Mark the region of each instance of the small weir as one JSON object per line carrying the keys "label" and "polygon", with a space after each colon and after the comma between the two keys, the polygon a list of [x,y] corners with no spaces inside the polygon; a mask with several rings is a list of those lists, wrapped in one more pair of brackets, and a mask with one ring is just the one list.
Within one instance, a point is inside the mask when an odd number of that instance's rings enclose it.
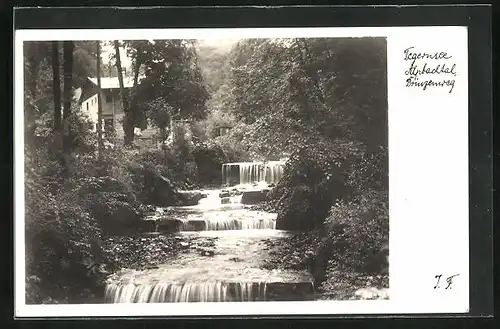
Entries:
{"label": "small weir", "polygon": [[215,246],[209,256],[200,255],[196,250],[188,251],[177,256],[170,262],[153,269],[138,271],[125,269],[112,275],[108,280],[105,290],[105,303],[165,303],[188,302],[238,302],[296,300],[309,300],[314,298],[314,285],[310,274],[305,271],[292,271],[268,270],[262,268],[262,261],[268,257],[268,253],[263,242],[270,239],[278,239],[292,233],[276,230],[276,214],[250,210],[242,201],[260,198],[259,193],[267,193],[269,184],[276,184],[283,174],[283,162],[276,161],[263,163],[245,163],[225,164],[222,168],[222,175],[225,182],[229,183],[232,171],[238,166],[240,184],[235,183],[231,189],[201,191],[205,196],[195,206],[173,207],[162,209],[155,216],[160,234],[165,227],[179,235],[186,234],[215,237]]}
{"label": "small weir", "polygon": [[[124,285],[111,284],[106,287],[106,302],[111,303],[168,303],[191,302],[244,302],[265,301],[304,300],[311,299],[314,295],[314,288],[312,283],[308,282],[287,285],[282,283],[254,282],[206,282],[203,283],[169,284],[163,283],[159,283],[151,285],[136,285],[132,284]],[[287,290],[288,294],[280,293]]]}
{"label": "small weir", "polygon": [[285,161],[270,161],[266,162],[243,162],[222,164],[222,180],[228,185],[235,181],[235,177],[238,176],[239,184],[251,184],[255,182],[265,182],[269,184],[275,184],[280,180],[283,175],[283,172]]}

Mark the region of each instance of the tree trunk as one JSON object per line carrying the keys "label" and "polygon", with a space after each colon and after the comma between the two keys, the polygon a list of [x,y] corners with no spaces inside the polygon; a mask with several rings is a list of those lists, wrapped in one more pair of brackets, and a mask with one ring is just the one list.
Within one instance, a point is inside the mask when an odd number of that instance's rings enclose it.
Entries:
{"label": "tree trunk", "polygon": [[58,41],[52,41],[52,62],[53,84],[54,111],[54,129],[55,133],[60,135],[62,130],[61,115],[61,100],[60,77],[59,54],[59,46]]}
{"label": "tree trunk", "polygon": [[141,50],[138,46],[136,50],[136,54],[137,53],[134,65],[134,71],[133,86],[131,90],[130,97],[131,101],[130,106],[130,110],[132,121],[132,122],[136,123],[139,117],[138,113],[139,109],[138,110],[137,90],[139,71],[141,64],[141,58],[139,54]]}
{"label": "tree trunk", "polygon": [[96,41],[97,54],[96,73],[97,77],[98,95],[98,120],[96,130],[97,130],[98,150],[98,156],[99,162],[102,166],[103,151],[104,147],[103,143],[102,114],[101,89],[101,58],[100,41]]}
{"label": "tree trunk", "polygon": [[38,74],[40,66],[40,60],[36,57],[38,50],[39,52],[38,42],[26,42],[25,45],[26,50],[25,51],[29,69],[25,72],[29,74],[25,75],[26,79],[26,82],[28,86],[29,94],[32,100],[32,103],[27,103],[25,107],[27,110],[26,114],[27,124],[33,127],[33,137],[34,135],[34,131],[35,125],[34,125],[36,113],[36,109],[37,85]]}
{"label": "tree trunk", "polygon": [[124,134],[125,134],[124,139],[124,145],[131,145],[133,141],[134,135],[134,123],[131,116],[129,109],[127,96],[125,92],[121,62],[120,54],[119,49],[119,42],[115,39],[114,44],[116,59],[116,64],[120,88],[120,94],[121,94],[123,110],[125,115],[123,124]]}
{"label": "tree trunk", "polygon": [[71,107],[71,101],[73,96],[72,89],[73,61],[74,41],[63,41],[63,55],[64,63],[63,67],[64,79],[63,93],[64,91],[63,114],[63,127],[64,131],[63,142],[63,156],[65,160],[65,168],[66,174],[70,174],[69,161],[71,150],[71,129],[70,125]]}

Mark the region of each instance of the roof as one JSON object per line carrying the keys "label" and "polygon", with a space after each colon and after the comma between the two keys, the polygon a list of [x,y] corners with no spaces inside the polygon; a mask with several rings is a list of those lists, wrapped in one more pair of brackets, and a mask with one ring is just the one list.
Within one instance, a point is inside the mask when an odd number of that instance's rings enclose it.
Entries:
{"label": "roof", "polygon": [[[119,89],[120,87],[119,81],[118,77],[104,77],[100,79],[101,81],[101,89]],[[123,77],[124,86],[125,88],[129,88],[133,87],[133,78],[131,77]],[[94,84],[97,86],[97,78],[89,78],[91,77],[87,78]],[[142,80],[142,77],[139,77],[138,81]]]}
{"label": "roof", "polygon": [[80,101],[80,99],[82,95],[82,89],[80,88],[78,88],[74,90],[74,98],[78,101]]}

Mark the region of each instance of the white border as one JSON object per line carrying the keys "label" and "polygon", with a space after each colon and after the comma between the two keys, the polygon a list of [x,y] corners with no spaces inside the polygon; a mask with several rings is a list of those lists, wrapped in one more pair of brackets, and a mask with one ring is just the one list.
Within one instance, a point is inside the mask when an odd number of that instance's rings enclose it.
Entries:
{"label": "white border", "polygon": [[[15,257],[15,308],[16,317],[49,317],[88,316],[111,317],[124,316],[263,315],[310,314],[322,315],[344,314],[464,313],[468,311],[469,282],[468,275],[468,142],[467,31],[465,27],[413,27],[361,28],[298,28],[216,29],[53,30],[15,30],[15,120],[14,124],[15,144]],[[29,40],[120,40],[145,39],[209,39],[303,37],[387,37],[388,59],[390,210],[390,301],[347,301],[219,303],[56,305],[25,305],[24,232],[24,168],[23,73],[22,42]],[[449,95],[444,92],[410,90],[404,87],[404,65],[402,49],[416,45],[424,51],[451,51],[457,64],[459,74],[454,93]],[[433,290],[435,273],[452,274],[461,272],[452,291]],[[455,119],[452,126],[449,119],[451,115]]]}

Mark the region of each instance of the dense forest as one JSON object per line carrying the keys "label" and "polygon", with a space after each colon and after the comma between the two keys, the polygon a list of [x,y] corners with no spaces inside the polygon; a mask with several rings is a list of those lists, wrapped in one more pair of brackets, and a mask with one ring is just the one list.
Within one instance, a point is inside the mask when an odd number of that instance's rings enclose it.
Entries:
{"label": "dense forest", "polygon": [[[360,273],[375,273],[381,277],[383,287],[388,284],[387,265],[380,256],[388,242],[388,175],[386,42],[384,38],[312,38],[308,39],[245,39],[238,42],[228,51],[221,51],[193,40],[24,42],[25,181],[26,279],[27,303],[72,303],[101,301],[105,277],[119,267],[103,250],[103,241],[110,236],[131,234],[143,230],[141,218],[153,207],[193,203],[180,190],[221,186],[221,165],[228,162],[287,159],[283,177],[257,208],[278,213],[276,229],[302,232],[293,243],[289,255],[284,255],[274,266],[309,265],[319,286],[326,294],[353,286]],[[89,119],[79,105],[74,92],[90,77],[100,77],[118,76],[124,113],[122,141],[112,132],[106,132],[100,119],[95,132]],[[134,133],[134,128],[157,128],[154,144],[144,144]],[[115,54],[109,63],[102,63],[102,47],[113,49]],[[133,88],[124,89],[125,73],[133,80]],[[122,69],[123,54],[132,61],[131,68]],[[293,248],[308,250],[296,258]],[[228,128],[228,134],[219,134],[219,128]]]}

